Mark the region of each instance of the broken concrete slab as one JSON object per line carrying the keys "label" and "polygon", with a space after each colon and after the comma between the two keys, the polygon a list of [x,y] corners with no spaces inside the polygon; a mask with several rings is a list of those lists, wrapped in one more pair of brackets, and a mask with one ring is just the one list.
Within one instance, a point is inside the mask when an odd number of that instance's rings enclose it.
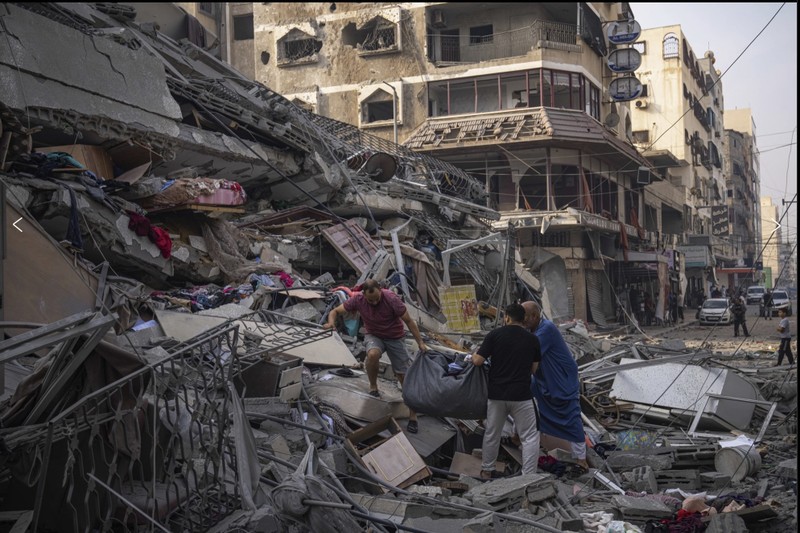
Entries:
{"label": "broken concrete slab", "polygon": [[611,502],[613,506],[619,513],[622,519],[634,521],[646,521],[650,519],[658,519],[669,518],[674,514],[674,510],[663,503],[650,499],[619,495],[613,497]]}
{"label": "broken concrete slab", "polygon": [[674,457],[671,450],[660,448],[643,448],[639,449],[618,451],[612,451],[607,454],[607,461],[610,467],[616,470],[630,470],[639,467],[648,466],[655,471],[667,470],[671,468],[674,462]]}
{"label": "broken concrete slab", "polygon": [[531,474],[500,479],[488,482],[469,490],[463,497],[471,500],[476,507],[484,509],[497,511],[511,508],[520,504],[527,499],[526,489],[532,485],[536,485],[551,479],[550,474]]}
{"label": "broken concrete slab", "polygon": [[395,418],[408,418],[410,412],[403,402],[401,392],[395,387],[394,383],[379,379],[378,381],[381,398],[375,398],[369,394],[369,383],[365,376],[358,378],[341,377],[329,372],[323,372],[316,382],[309,384],[306,388],[309,395],[336,406],[348,417],[358,420],[373,422],[387,416]]}
{"label": "broken concrete slab", "polygon": [[735,513],[718,513],[710,518],[705,533],[748,533],[749,530],[743,518]]}

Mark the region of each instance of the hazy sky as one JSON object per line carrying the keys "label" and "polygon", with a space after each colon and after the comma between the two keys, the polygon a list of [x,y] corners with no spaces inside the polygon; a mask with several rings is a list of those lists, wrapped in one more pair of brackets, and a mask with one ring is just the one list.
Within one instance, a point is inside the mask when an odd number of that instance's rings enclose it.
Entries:
{"label": "hazy sky", "polygon": [[[716,68],[725,74],[722,79],[725,109],[751,108],[755,119],[758,146],[760,151],[761,196],[771,196],[781,212],[788,207],[792,221],[784,224],[784,234],[792,244],[797,241],[797,204],[781,205],[781,199],[791,200],[797,191],[797,145],[787,146],[792,142],[796,143],[800,134],[796,130],[792,141],[792,130],[797,127],[797,52],[798,36],[797,4],[762,3],[630,3],[634,16],[644,29],[679,24],[698,59],[708,50],[714,51]],[[756,38],[777,11],[777,16],[760,35]],[[753,44],[744,51],[754,38]]]}

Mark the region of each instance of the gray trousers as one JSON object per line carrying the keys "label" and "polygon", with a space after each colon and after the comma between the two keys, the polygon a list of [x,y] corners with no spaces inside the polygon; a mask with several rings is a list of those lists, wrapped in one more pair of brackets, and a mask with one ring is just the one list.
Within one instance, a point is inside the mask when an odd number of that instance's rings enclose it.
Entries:
{"label": "gray trousers", "polygon": [[540,434],[536,427],[536,411],[532,400],[516,401],[505,401],[488,399],[486,424],[482,447],[482,470],[489,471],[494,470],[506,418],[510,414],[513,420],[522,444],[522,456],[523,460],[522,475],[534,474],[537,470],[540,444]]}

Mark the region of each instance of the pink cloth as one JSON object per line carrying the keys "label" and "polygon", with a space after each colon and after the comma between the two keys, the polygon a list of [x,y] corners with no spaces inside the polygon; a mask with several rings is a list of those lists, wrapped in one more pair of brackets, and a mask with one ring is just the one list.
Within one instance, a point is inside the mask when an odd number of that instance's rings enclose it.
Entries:
{"label": "pink cloth", "polygon": [[343,304],[347,312],[359,312],[367,332],[382,339],[398,339],[404,337],[405,333],[403,322],[401,318],[406,312],[406,306],[398,296],[391,291],[382,288],[380,300],[377,305],[371,305],[366,299],[363,293],[357,293]]}

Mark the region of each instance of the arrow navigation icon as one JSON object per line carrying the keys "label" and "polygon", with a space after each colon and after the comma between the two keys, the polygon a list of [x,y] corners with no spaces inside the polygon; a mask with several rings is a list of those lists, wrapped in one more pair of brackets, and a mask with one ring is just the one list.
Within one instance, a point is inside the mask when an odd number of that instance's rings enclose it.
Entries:
{"label": "arrow navigation icon", "polygon": [[22,229],[17,226],[17,225],[22,219],[22,217],[21,217],[15,221],[12,225],[14,226],[14,228],[21,232],[23,231]]}

